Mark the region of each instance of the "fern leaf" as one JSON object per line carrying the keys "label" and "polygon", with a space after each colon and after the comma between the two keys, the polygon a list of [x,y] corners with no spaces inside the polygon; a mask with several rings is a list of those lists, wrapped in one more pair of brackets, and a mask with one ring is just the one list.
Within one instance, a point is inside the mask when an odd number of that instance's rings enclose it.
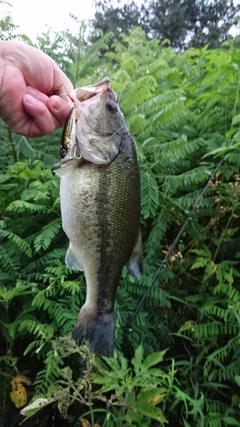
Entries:
{"label": "fern leaf", "polygon": [[31,212],[39,212],[46,213],[48,212],[48,208],[47,207],[43,205],[35,204],[20,200],[17,200],[10,203],[7,208],[8,211],[18,212],[21,213],[30,211]]}
{"label": "fern leaf", "polygon": [[157,95],[147,100],[138,107],[137,112],[151,116],[158,113],[159,109],[160,108],[165,106],[166,105],[170,105],[180,99],[182,103],[184,99],[184,92],[180,90],[176,89],[174,90],[168,90],[163,93]]}
{"label": "fern leaf", "polygon": [[[204,365],[204,375],[208,377],[210,381],[217,378],[221,381],[223,378],[223,374],[226,379],[233,379],[236,374],[236,369],[235,371],[236,364],[238,367],[238,371],[240,368],[240,362],[239,357],[237,361],[233,361],[231,366],[228,361],[229,370],[226,369],[226,365],[223,365],[226,359],[230,357],[231,353],[236,347],[239,341],[239,336],[236,336],[229,340],[228,340],[227,344],[218,349],[214,351],[209,355],[208,354],[207,359]],[[221,368],[218,370],[215,368],[217,367]]]}
{"label": "fern leaf", "polygon": [[19,260],[14,259],[14,258],[9,256],[8,252],[4,249],[3,245],[1,245],[0,248],[0,263],[1,267],[5,270],[6,273],[11,273],[13,278],[14,275],[15,277],[15,274],[18,274],[20,267],[21,269]]}
{"label": "fern leaf", "polygon": [[184,105],[185,98],[181,96],[181,98],[174,101],[170,103],[165,105],[160,111],[153,116],[151,121],[153,126],[157,123],[159,127],[163,127],[167,126],[171,123],[175,122],[175,123],[181,118],[186,115],[187,115],[187,111],[185,106]]}
{"label": "fern leaf", "polygon": [[34,382],[34,385],[36,388],[37,393],[47,393],[48,388],[50,384],[54,383],[59,376],[59,370],[61,366],[63,366],[64,362],[60,356],[58,355],[56,351],[52,350],[48,352],[46,357],[44,361],[45,367],[44,369],[38,372],[36,378]]}
{"label": "fern leaf", "polygon": [[34,247],[37,252],[41,250],[42,249],[47,249],[50,245],[52,241],[55,237],[61,228],[61,220],[58,218],[43,227],[41,232],[36,238],[34,242]]}
{"label": "fern leaf", "polygon": [[23,154],[25,158],[35,159],[35,151],[29,143],[26,137],[14,134],[13,135],[13,140],[16,145],[18,148],[19,152]]}
{"label": "fern leaf", "polygon": [[155,176],[147,171],[143,171],[141,174],[141,210],[143,218],[145,219],[151,216],[155,216],[156,211],[158,207],[159,203],[158,185]]}
{"label": "fern leaf", "polygon": [[146,263],[154,257],[156,256],[156,253],[159,253],[162,242],[163,237],[165,234],[167,230],[167,220],[168,212],[164,205],[160,212],[156,217],[152,225],[152,228],[149,235],[148,241],[146,245]]}
{"label": "fern leaf", "polygon": [[30,246],[26,241],[17,235],[12,232],[4,230],[0,230],[0,237],[4,238],[8,238],[11,241],[15,243],[18,249],[29,257],[31,257],[32,253],[31,247]]}
{"label": "fern leaf", "polygon": [[206,169],[204,166],[200,166],[190,171],[184,172],[176,176],[165,176],[165,181],[170,187],[173,186],[176,188],[179,188],[179,186],[188,186],[199,183],[205,181],[210,178],[211,172],[211,171]]}
{"label": "fern leaf", "polygon": [[[57,259],[63,259],[67,250],[64,248],[56,248],[44,255],[35,260],[27,265],[26,266],[23,271],[24,274],[27,274],[35,272],[35,275],[37,271],[42,271],[42,270],[46,265],[46,264],[52,260]],[[38,277],[37,277],[33,275],[32,276],[33,279],[38,280]]]}

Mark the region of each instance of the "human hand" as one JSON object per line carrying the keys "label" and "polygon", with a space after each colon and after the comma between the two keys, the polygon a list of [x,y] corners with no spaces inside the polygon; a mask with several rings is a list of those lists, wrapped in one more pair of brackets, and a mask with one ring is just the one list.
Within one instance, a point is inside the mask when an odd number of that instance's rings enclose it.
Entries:
{"label": "human hand", "polygon": [[22,135],[33,137],[43,136],[52,132],[59,127],[64,125],[72,107],[64,100],[53,93],[60,91],[67,92],[73,89],[72,85],[70,81],[50,57],[39,50],[23,43],[14,41],[0,41],[0,116],[7,124],[11,130]]}

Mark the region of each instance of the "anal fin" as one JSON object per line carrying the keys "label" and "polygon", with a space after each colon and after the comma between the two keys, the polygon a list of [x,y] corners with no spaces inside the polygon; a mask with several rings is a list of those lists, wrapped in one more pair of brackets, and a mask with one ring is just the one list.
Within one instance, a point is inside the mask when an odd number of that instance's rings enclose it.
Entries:
{"label": "anal fin", "polygon": [[139,280],[141,278],[142,272],[142,249],[141,232],[139,231],[138,239],[134,248],[131,256],[126,266],[129,274],[133,276],[135,278]]}
{"label": "anal fin", "polygon": [[75,255],[72,247],[70,242],[70,244],[67,251],[65,258],[65,263],[68,268],[74,270],[83,271],[83,269],[79,262],[78,261]]}

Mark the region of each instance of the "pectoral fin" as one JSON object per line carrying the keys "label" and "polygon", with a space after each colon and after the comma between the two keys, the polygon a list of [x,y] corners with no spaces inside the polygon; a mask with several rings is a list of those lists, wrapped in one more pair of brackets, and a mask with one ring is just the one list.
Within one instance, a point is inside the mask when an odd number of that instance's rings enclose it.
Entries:
{"label": "pectoral fin", "polygon": [[79,263],[77,259],[74,254],[71,244],[70,242],[70,244],[65,257],[65,261],[66,265],[69,269],[74,270],[83,271],[83,269],[81,265]]}
{"label": "pectoral fin", "polygon": [[142,272],[142,246],[141,237],[141,233],[139,230],[139,235],[131,256],[126,266],[129,274],[139,280],[141,278]]}
{"label": "pectoral fin", "polygon": [[81,165],[82,161],[82,159],[72,159],[65,162],[59,162],[54,165],[56,168],[56,166],[60,166],[60,168],[55,170],[54,171],[55,174],[61,178],[67,175],[77,167]]}

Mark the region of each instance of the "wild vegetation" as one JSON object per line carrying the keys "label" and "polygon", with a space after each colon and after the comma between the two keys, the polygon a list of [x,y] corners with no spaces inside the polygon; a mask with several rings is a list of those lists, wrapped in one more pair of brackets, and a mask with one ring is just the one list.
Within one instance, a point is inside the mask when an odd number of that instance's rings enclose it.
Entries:
{"label": "wild vegetation", "polygon": [[[40,36],[37,45],[57,61],[76,85],[91,84],[109,76],[137,148],[141,177],[141,216],[144,256],[144,273],[140,282],[133,281],[124,269],[116,301],[117,320],[116,351],[113,358],[103,360],[92,356],[85,345],[78,347],[71,341],[70,334],[85,296],[85,282],[83,274],[68,270],[64,264],[64,257],[68,242],[61,228],[58,179],[53,173],[53,167],[59,158],[58,150],[61,131],[43,138],[31,140],[14,134],[1,121],[0,172],[0,382],[0,425],[16,427],[25,416],[25,426],[124,426],[217,427],[240,426],[240,217],[239,133],[240,113],[240,51],[231,40],[217,49],[192,48],[178,54],[170,47],[163,47],[156,38],[148,40],[143,30],[136,27],[116,41],[111,33],[103,34],[96,43],[89,45],[83,24],[78,38],[66,33]],[[152,286],[153,277],[214,169],[221,158],[223,162],[166,265]],[[140,300],[150,285],[150,293],[129,329],[125,328]],[[10,35],[5,27],[4,38]]]}
{"label": "wild vegetation", "polygon": [[191,47],[202,47],[207,44],[212,48],[219,47],[221,43],[232,37],[232,30],[236,31],[236,27],[239,20],[240,5],[238,1],[230,0],[146,0],[141,2],[137,2],[133,0],[125,2],[106,0],[95,0],[95,13],[91,23],[94,29],[100,29],[105,33],[109,31],[113,32],[117,39],[122,32],[127,32],[130,28],[141,26],[144,30],[148,38],[156,37],[160,40],[168,40],[175,49],[182,50]]}

